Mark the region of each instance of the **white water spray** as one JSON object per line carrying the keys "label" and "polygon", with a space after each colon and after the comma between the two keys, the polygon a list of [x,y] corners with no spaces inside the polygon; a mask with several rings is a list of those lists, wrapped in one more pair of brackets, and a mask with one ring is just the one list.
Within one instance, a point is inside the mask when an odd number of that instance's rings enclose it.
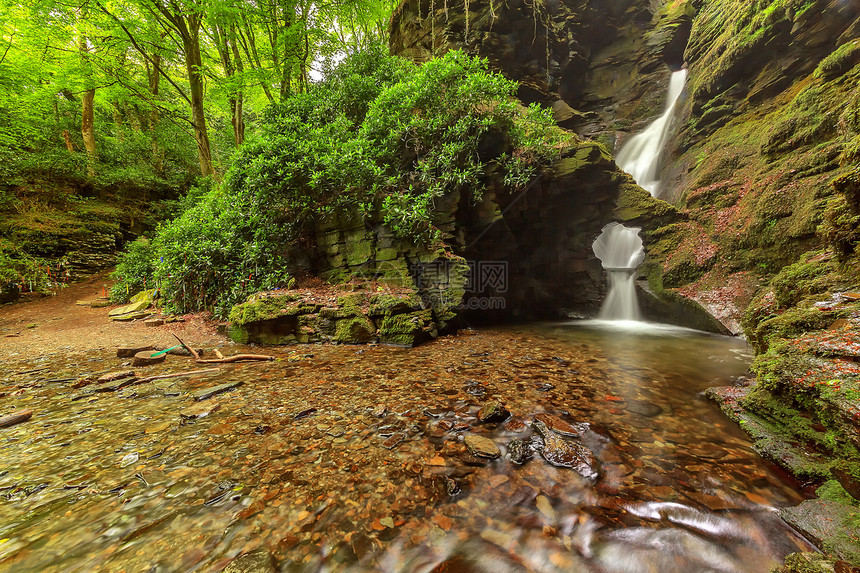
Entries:
{"label": "white water spray", "polygon": [[628,228],[615,221],[603,227],[602,233],[593,244],[593,251],[607,271],[609,279],[609,289],[598,318],[605,320],[616,320],[636,321],[641,318],[634,283],[637,269],[645,259],[645,252],[638,228]]}
{"label": "white water spray", "polygon": [[617,156],[616,161],[619,167],[634,177],[639,185],[650,192],[652,196],[656,196],[659,188],[658,169],[659,156],[668,135],[677,102],[683,90],[687,72],[683,69],[673,73],[670,80],[668,96],[665,110],[662,116],[654,121],[642,132],[636,135],[623,145]]}

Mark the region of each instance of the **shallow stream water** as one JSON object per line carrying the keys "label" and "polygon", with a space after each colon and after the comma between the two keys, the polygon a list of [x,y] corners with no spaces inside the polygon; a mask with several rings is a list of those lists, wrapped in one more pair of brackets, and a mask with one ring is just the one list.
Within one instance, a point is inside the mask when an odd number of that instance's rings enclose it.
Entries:
{"label": "shallow stream water", "polygon": [[[779,519],[774,509],[799,503],[804,498],[796,483],[754,453],[746,436],[700,393],[709,386],[722,385],[746,371],[751,355],[742,341],[677,329],[620,330],[583,322],[485,330],[439,340],[414,349],[373,346],[310,346],[259,350],[279,357],[275,362],[223,365],[218,373],[158,381],[104,393],[70,386],[84,374],[122,369],[123,360],[106,351],[93,355],[51,356],[4,365],[0,378],[0,416],[26,407],[35,411],[31,421],[0,430],[0,572],[107,571],[220,571],[239,554],[253,552],[285,571],[699,572],[718,571],[766,572],[787,553],[812,548]],[[598,474],[592,479],[550,464],[539,455],[522,466],[503,458],[483,461],[466,454],[463,434],[474,433],[492,439],[505,455],[510,441],[532,435],[531,421],[543,412],[580,425],[580,438],[562,437],[592,450]],[[499,424],[478,423],[477,408],[491,400],[502,402],[514,416]],[[194,369],[190,359],[171,355],[166,363],[138,370],[141,376]],[[193,403],[189,392],[231,381],[243,381],[238,389]],[[219,407],[203,419],[180,417],[185,408],[208,404]],[[226,355],[248,350],[233,346],[221,349]]]}

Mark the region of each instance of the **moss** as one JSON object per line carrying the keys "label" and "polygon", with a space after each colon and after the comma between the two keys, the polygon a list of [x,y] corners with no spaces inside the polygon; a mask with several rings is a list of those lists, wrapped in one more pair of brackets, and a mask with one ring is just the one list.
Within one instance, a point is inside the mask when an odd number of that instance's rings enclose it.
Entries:
{"label": "moss", "polygon": [[245,302],[235,306],[230,310],[229,321],[235,325],[242,325],[254,322],[268,320],[284,316],[301,314],[312,309],[304,305],[293,304],[300,298],[295,294],[284,294],[275,296],[265,296],[253,295]]}
{"label": "moss", "polygon": [[407,295],[377,294],[370,297],[370,316],[379,316],[387,314],[395,314],[412,311],[420,308],[420,299],[415,293]]}
{"label": "moss", "polygon": [[841,76],[850,70],[860,62],[860,39],[856,39],[840,46],[833,52],[822,60],[817,67],[814,73],[814,77],[826,80],[831,80]]}
{"label": "moss", "polygon": [[413,346],[434,335],[435,326],[433,320],[432,311],[428,310],[409,313],[384,316],[380,326],[380,343],[405,346]]}
{"label": "moss", "polygon": [[335,334],[333,340],[334,342],[344,344],[360,344],[370,342],[376,340],[376,328],[371,320],[367,317],[362,315],[340,319],[336,321]]}
{"label": "moss", "polygon": [[[784,267],[770,282],[778,309],[785,309],[795,305],[807,296],[827,292],[834,284],[834,278],[832,274],[834,270],[830,260],[811,260],[803,261]],[[815,253],[807,253],[807,259],[815,255]]]}
{"label": "moss", "polygon": [[354,292],[338,297],[336,302],[339,308],[348,309],[357,309],[368,303],[368,296],[366,293],[358,292]]}
{"label": "moss", "polygon": [[641,225],[646,233],[668,224],[678,219],[678,209],[665,201],[652,197],[648,192],[632,182],[632,177],[628,179],[620,185],[619,196],[616,204],[615,215],[619,220],[628,225]]}

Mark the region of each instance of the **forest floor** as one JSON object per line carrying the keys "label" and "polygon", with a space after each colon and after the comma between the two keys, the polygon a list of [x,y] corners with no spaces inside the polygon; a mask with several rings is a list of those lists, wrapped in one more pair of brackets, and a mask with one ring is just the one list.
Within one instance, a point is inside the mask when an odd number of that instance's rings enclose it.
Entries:
{"label": "forest floor", "polygon": [[83,281],[66,286],[53,296],[24,296],[21,301],[0,306],[0,360],[17,359],[66,351],[77,352],[92,351],[123,346],[146,344],[167,347],[177,343],[170,333],[175,333],[190,344],[213,346],[231,343],[227,337],[218,334],[216,321],[206,314],[184,315],[184,322],[177,322],[156,327],[146,327],[142,321],[118,322],[109,320],[108,312],[117,305],[101,308],[77,305],[77,300],[91,300],[99,297],[110,284],[107,273],[101,273]]}

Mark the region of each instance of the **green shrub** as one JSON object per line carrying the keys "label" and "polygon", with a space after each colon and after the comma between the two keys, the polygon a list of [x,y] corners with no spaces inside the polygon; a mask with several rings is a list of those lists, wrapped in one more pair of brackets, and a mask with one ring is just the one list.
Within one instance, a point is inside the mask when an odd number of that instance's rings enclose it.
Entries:
{"label": "green shrub", "polygon": [[147,288],[152,288],[155,265],[155,250],[149,240],[143,236],[128,245],[123,253],[119,255],[117,265],[112,277],[116,281],[111,290],[111,300],[115,303],[123,303],[128,301],[130,297]]}
{"label": "green shrub", "polygon": [[550,111],[534,106],[525,109],[514,100],[516,83],[487,71],[487,62],[453,51],[418,68],[378,47],[349,57],[323,82],[265,111],[260,133],[238,150],[221,186],[206,193],[170,224],[161,227],[153,241],[155,262],[153,277],[174,310],[188,311],[210,307],[223,316],[231,306],[257,290],[286,286],[290,281],[288,251],[294,244],[310,245],[318,223],[330,219],[363,219],[368,223],[385,222],[400,240],[431,246],[439,240],[434,199],[458,191],[478,200],[489,164],[497,165],[510,190],[526,184],[540,167],[555,159],[569,136],[555,126]]}

